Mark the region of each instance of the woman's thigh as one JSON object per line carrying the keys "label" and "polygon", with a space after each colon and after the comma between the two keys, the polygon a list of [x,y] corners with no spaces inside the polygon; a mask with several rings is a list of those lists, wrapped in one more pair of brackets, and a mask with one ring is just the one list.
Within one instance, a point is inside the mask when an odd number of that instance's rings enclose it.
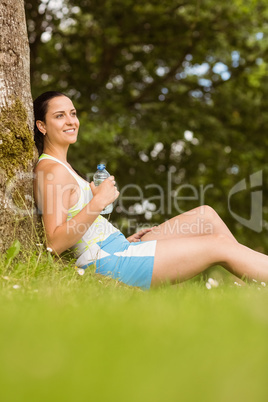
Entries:
{"label": "woman's thigh", "polygon": [[225,262],[226,246],[230,240],[226,235],[209,235],[207,236],[197,236],[178,239],[166,239],[157,241],[152,279],[152,285],[156,285],[162,282],[168,281],[172,282],[177,281],[183,281],[191,278],[202,272],[209,267],[216,264],[222,264]]}

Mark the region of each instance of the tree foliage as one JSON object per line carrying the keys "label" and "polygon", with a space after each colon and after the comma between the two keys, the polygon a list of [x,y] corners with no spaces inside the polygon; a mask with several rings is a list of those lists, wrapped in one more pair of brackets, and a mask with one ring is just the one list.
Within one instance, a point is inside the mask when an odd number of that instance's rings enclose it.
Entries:
{"label": "tree foliage", "polygon": [[[263,170],[264,221],[267,217],[268,210],[265,202],[268,195],[266,157],[268,120],[267,101],[268,97],[267,60],[268,7],[266,0],[236,0],[221,2],[214,0],[169,0],[145,2],[141,0],[63,0],[61,4],[51,0],[26,0],[25,4],[31,50],[32,90],[34,96],[45,90],[61,90],[72,97],[80,113],[81,127],[80,140],[70,152],[70,159],[78,169],[85,173],[94,171],[97,162],[106,161],[108,170],[114,174],[121,189],[128,184],[135,183],[143,188],[145,200],[159,195],[156,184],[165,191],[165,207],[161,209],[158,200],[133,207],[133,201],[129,203],[134,218],[139,222],[151,221],[156,224],[174,215],[178,209],[182,212],[205,202],[214,207],[243,242],[247,237],[252,247],[261,244],[268,249],[265,221],[262,233],[255,236],[232,217],[228,208],[228,193],[234,185],[256,171]],[[248,217],[251,208],[250,188],[233,197],[231,208],[243,217]],[[126,223],[127,214],[118,207],[119,215],[114,217],[120,225]],[[152,202],[156,204],[157,213],[148,210]],[[166,189],[171,177],[171,195]],[[186,199],[167,200],[175,195]],[[209,185],[202,199],[202,188]],[[127,195],[136,195],[134,188]],[[147,187],[152,183],[156,185],[151,188]],[[170,201],[172,208],[167,208]]]}

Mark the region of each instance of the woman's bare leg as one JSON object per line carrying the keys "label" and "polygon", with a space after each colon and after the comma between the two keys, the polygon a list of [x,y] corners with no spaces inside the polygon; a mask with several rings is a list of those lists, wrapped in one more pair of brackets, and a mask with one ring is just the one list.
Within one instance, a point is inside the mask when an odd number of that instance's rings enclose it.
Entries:
{"label": "woman's bare leg", "polygon": [[227,235],[213,235],[188,237],[182,238],[178,241],[177,239],[166,239],[157,241],[156,252],[152,280],[152,285],[156,285],[162,282],[169,281],[183,281],[191,278],[202,272],[209,267],[217,264],[222,266],[232,273],[241,278],[244,277],[259,280],[268,281],[268,256],[250,249],[234,241]]}
{"label": "woman's bare leg", "polygon": [[163,223],[156,227],[150,232],[146,233],[142,238],[142,241],[157,239],[156,240],[171,238],[181,238],[217,234],[223,234],[227,236],[235,242],[237,242],[236,240],[226,225],[215,211],[210,206],[204,205],[177,216]]}

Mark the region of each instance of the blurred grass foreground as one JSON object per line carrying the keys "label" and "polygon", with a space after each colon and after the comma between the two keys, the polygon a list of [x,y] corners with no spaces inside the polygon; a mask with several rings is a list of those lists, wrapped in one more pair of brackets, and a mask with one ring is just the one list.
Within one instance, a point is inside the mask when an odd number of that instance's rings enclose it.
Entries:
{"label": "blurred grass foreground", "polygon": [[[18,247],[0,258],[0,326],[0,395],[1,401],[141,401],[251,401],[266,402],[268,398],[267,378],[268,338],[268,293],[265,284],[251,283],[241,286],[234,284],[234,277],[215,268],[196,278],[183,284],[165,285],[147,292],[143,292],[95,274],[87,269],[85,276],[79,276],[71,263],[56,261],[39,246],[37,251],[18,259]],[[208,289],[205,284],[209,276],[218,280],[219,286]]]}

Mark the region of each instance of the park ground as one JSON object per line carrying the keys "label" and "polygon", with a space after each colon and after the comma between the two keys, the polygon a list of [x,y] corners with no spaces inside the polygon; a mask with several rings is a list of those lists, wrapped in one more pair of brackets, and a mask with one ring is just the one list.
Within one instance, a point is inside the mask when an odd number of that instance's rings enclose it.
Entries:
{"label": "park ground", "polygon": [[[241,401],[268,402],[267,376],[268,370],[268,286],[254,282],[239,286],[235,278],[218,267],[209,270],[204,275],[182,284],[166,285],[145,292],[95,274],[88,270],[82,277],[75,271],[73,262],[56,261],[44,249],[38,249],[21,257],[2,256],[0,264],[0,397],[3,402],[84,401],[122,401],[126,402],[199,401],[210,402]],[[218,287],[206,288],[208,277],[218,280]]]}

